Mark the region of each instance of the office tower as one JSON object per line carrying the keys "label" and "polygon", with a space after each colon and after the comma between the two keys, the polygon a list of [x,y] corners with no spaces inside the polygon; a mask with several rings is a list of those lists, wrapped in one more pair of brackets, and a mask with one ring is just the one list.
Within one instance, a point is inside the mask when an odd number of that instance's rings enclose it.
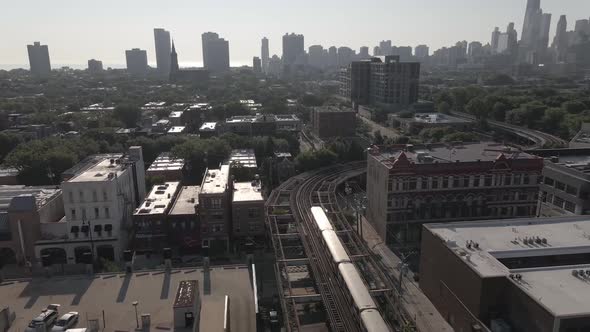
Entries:
{"label": "office tower", "polygon": [[202,33],[203,60],[204,62],[204,68],[212,72],[221,72],[228,71],[230,67],[229,54],[229,42],[222,38],[221,39],[217,33],[210,32]]}
{"label": "office tower", "polygon": [[565,15],[561,15],[557,25],[556,34],[552,46],[555,50],[556,62],[562,62],[566,61],[567,54],[567,50],[569,46],[569,39],[567,29],[567,19]]}
{"label": "office tower", "polygon": [[285,34],[282,39],[283,55],[282,57],[283,65],[289,65],[294,64],[301,55],[305,54],[304,43],[304,36],[292,33],[290,34]]}
{"label": "office tower", "polygon": [[540,0],[528,0],[525,15],[521,37],[521,40],[524,46],[533,46],[539,34],[541,22],[542,12],[540,6]]}
{"label": "office tower", "polygon": [[538,40],[540,50],[544,50],[548,47],[549,39],[549,34],[551,22],[552,15],[548,13],[544,13],[541,17],[541,21]]}
{"label": "office tower", "polygon": [[174,41],[172,41],[172,47],[170,57],[170,61],[171,65],[169,79],[173,82],[179,82],[188,83],[201,86],[207,86],[210,76],[208,70],[200,68],[196,68],[182,69],[179,68],[178,57],[175,47]]}
{"label": "office tower", "polygon": [[419,59],[423,59],[428,57],[429,55],[429,47],[426,45],[419,45],[415,47],[415,56]]}
{"label": "office tower", "polygon": [[309,47],[308,52],[308,62],[309,66],[317,68],[321,68],[324,67],[325,60],[324,59],[324,48],[320,45],[313,45]]}
{"label": "office tower", "polygon": [[471,59],[477,58],[482,56],[483,54],[483,46],[481,42],[475,41],[468,44],[468,57]]}
{"label": "office tower", "polygon": [[98,73],[103,71],[103,65],[102,61],[91,59],[92,60],[88,60],[88,71],[91,73]]}
{"label": "office tower", "polygon": [[379,45],[380,53],[380,55],[384,55],[383,56],[392,54],[392,44],[391,40],[386,40],[388,41],[381,41]]}
{"label": "office tower", "polygon": [[134,49],[126,51],[126,55],[127,71],[130,75],[135,76],[143,76],[147,75],[148,70],[147,51],[135,48]]}
{"label": "office tower", "polygon": [[47,45],[41,45],[40,42],[34,42],[34,45],[27,45],[30,67],[31,74],[32,74],[38,77],[46,77],[50,75],[51,69],[49,54]]}
{"label": "office tower", "polygon": [[499,27],[495,27],[494,31],[492,33],[491,41],[490,46],[491,44],[492,54],[493,54],[497,53],[498,48],[499,38],[501,33],[499,29]]}
{"label": "office tower", "polygon": [[362,105],[367,104],[383,107],[389,109],[400,109],[408,106],[418,101],[420,66],[420,62],[401,62],[398,56],[386,56],[384,57],[374,57],[369,60],[355,61],[350,64],[347,69],[342,71],[340,78],[343,88],[341,92],[345,97],[350,99],[353,103]]}
{"label": "office tower", "polygon": [[262,73],[262,68],[261,59],[258,57],[253,57],[253,71],[256,73]]}
{"label": "office tower", "polygon": [[273,55],[271,59],[269,61],[268,70],[267,74],[273,76],[277,77],[280,76],[282,69],[282,60],[277,55]]}
{"label": "office tower", "polygon": [[265,36],[262,40],[261,53],[261,61],[262,69],[264,73],[267,73],[268,69],[268,64],[270,59],[269,52],[269,41]]}
{"label": "office tower", "polygon": [[399,56],[401,61],[409,61],[412,57],[412,48],[408,46],[393,46],[391,49],[390,55],[395,55]]}
{"label": "office tower", "polygon": [[573,42],[574,44],[578,44],[587,41],[590,36],[590,20],[586,19],[582,19],[576,21],[574,32],[574,38]]}
{"label": "office tower", "polygon": [[381,53],[380,47],[379,46],[375,46],[373,49],[373,56],[379,56],[383,55]]}
{"label": "office tower", "polygon": [[155,28],[154,31],[155,49],[157,66],[157,70],[160,77],[168,78],[170,74],[171,66],[170,58],[171,50],[171,42],[170,35],[169,31],[159,28]]}
{"label": "office tower", "polygon": [[352,61],[354,56],[354,52],[351,48],[347,47],[339,47],[338,50],[338,58],[337,62],[339,67],[348,66]]}
{"label": "office tower", "polygon": [[334,46],[333,46],[328,49],[328,66],[331,67],[336,67],[338,64],[338,52],[336,47]]}
{"label": "office tower", "polygon": [[363,46],[359,48],[361,49],[360,50],[358,56],[361,59],[366,59],[370,58],[369,52],[369,48],[367,46]]}
{"label": "office tower", "polygon": [[507,31],[506,30],[507,38],[507,52],[512,55],[516,55],[518,50],[518,34],[514,27],[516,25],[512,22],[508,24]]}

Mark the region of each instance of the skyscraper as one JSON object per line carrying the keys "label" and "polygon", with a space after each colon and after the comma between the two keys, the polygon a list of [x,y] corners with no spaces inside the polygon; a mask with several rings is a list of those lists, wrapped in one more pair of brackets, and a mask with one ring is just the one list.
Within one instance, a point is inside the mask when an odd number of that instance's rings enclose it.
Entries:
{"label": "skyscraper", "polygon": [[336,67],[338,64],[338,52],[336,47],[335,46],[331,46],[328,50],[328,60],[327,62],[329,67]]}
{"label": "skyscraper", "polygon": [[170,57],[171,51],[171,44],[170,35],[169,31],[159,28],[155,28],[154,31],[155,48],[157,67],[158,73],[161,77],[168,78],[170,73],[171,67]]}
{"label": "skyscraper", "polygon": [[321,68],[323,67],[325,62],[324,59],[324,50],[323,46],[319,45],[313,45],[309,47],[308,52],[308,62],[309,66],[317,68]]}
{"label": "skyscraper", "polygon": [[342,67],[350,65],[352,61],[355,54],[355,53],[351,48],[347,47],[339,47],[338,50],[338,66]]}
{"label": "skyscraper", "polygon": [[172,41],[172,46],[170,56],[170,75],[171,81],[174,74],[175,74],[180,70],[178,60],[178,56],[175,48],[174,41]]}
{"label": "skyscraper", "polygon": [[92,60],[88,60],[88,71],[93,74],[95,74],[103,71],[103,66],[102,61],[91,59]]}
{"label": "skyscraper", "polygon": [[49,54],[47,45],[41,45],[40,42],[34,42],[34,45],[27,45],[29,59],[30,65],[30,70],[33,75],[40,77],[46,77],[50,75],[51,69]]}
{"label": "skyscraper", "polygon": [[567,50],[569,46],[569,41],[567,29],[567,19],[565,15],[561,15],[557,25],[555,38],[554,38],[552,46],[555,52],[555,57],[556,62],[565,62],[567,55]]}
{"label": "skyscraper", "polygon": [[222,38],[221,39],[217,33],[210,32],[202,33],[202,38],[203,58],[204,68],[214,72],[221,72],[228,71],[230,66],[229,55],[229,42]]}
{"label": "skyscraper", "polygon": [[540,50],[544,50],[548,47],[549,39],[549,34],[551,22],[552,15],[548,13],[544,13],[541,17],[538,42],[539,42],[539,46]]}
{"label": "skyscraper", "polygon": [[261,53],[261,59],[262,71],[267,74],[268,68],[268,64],[270,59],[269,52],[269,41],[265,36],[262,40]]}
{"label": "skyscraper", "polygon": [[379,47],[380,51],[380,55],[384,56],[387,55],[391,55],[392,51],[392,44],[391,40],[386,40],[388,41],[381,41]]}
{"label": "skyscraper", "polygon": [[283,65],[290,65],[295,63],[298,57],[299,57],[305,53],[304,44],[304,36],[300,34],[299,35],[292,33],[290,34],[285,34],[282,39],[283,55],[282,57]]}
{"label": "skyscraper", "polygon": [[415,55],[418,59],[423,59],[428,57],[429,55],[429,47],[426,45],[420,45],[416,46],[414,51]]}
{"label": "skyscraper", "polygon": [[495,27],[494,31],[492,32],[491,43],[490,43],[492,51],[492,54],[494,54],[498,52],[498,48],[500,35],[501,34],[499,28],[500,27]]}
{"label": "skyscraper", "polygon": [[126,55],[127,71],[130,75],[135,76],[143,76],[147,75],[148,70],[147,53],[145,50],[137,49],[139,48],[134,48],[134,49],[126,51]]}
{"label": "skyscraper", "polygon": [[531,46],[534,44],[535,40],[539,33],[541,16],[540,0],[528,0],[525,15],[521,37],[521,40],[524,46]]}
{"label": "skyscraper", "polygon": [[260,73],[262,72],[262,68],[261,59],[258,57],[253,57],[253,71],[256,73]]}
{"label": "skyscraper", "polygon": [[369,52],[369,48],[367,46],[364,46],[360,47],[360,50],[358,55],[360,59],[366,59],[370,58]]}

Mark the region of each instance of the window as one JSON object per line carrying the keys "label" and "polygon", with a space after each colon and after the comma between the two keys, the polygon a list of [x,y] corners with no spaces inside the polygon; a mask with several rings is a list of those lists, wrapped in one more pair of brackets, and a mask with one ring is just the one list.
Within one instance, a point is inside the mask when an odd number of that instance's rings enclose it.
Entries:
{"label": "window", "polygon": [[521,174],[514,174],[513,184],[516,185],[521,185]]}
{"label": "window", "polygon": [[249,208],[248,211],[248,217],[251,218],[255,218],[259,217],[260,213],[258,208]]}
{"label": "window", "polygon": [[576,205],[575,203],[569,201],[565,201],[565,210],[566,210],[572,213],[575,213]]}
{"label": "window", "polygon": [[107,201],[108,199],[108,195],[106,190],[103,190],[103,201]]}
{"label": "window", "polygon": [[221,209],[221,199],[217,198],[213,198],[211,199],[210,200],[210,208],[215,209]]}
{"label": "window", "polygon": [[565,184],[561,182],[557,181],[555,181],[555,187],[560,190],[565,191]]}
{"label": "window", "polygon": [[511,175],[505,175],[504,178],[504,185],[508,186],[512,185],[512,179]]}
{"label": "window", "polygon": [[413,179],[410,179],[409,186],[409,190],[416,190],[417,186],[417,181],[414,177]]}
{"label": "window", "polygon": [[223,219],[223,215],[220,211],[219,213],[213,213],[211,216],[212,219],[220,220]]}
{"label": "window", "polygon": [[577,188],[570,185],[567,185],[566,190],[567,193],[573,195],[577,195]]}
{"label": "window", "polygon": [[80,202],[84,202],[84,193],[81,189],[79,192]]}
{"label": "window", "polygon": [[453,176],[453,188],[456,188],[460,186],[459,177],[457,176]]}
{"label": "window", "polygon": [[424,177],[422,178],[421,179],[421,189],[426,190],[424,189],[428,189],[428,178]]}
{"label": "window", "polygon": [[76,220],[76,209],[71,209],[71,220]]}
{"label": "window", "polygon": [[105,207],[104,210],[105,214],[105,218],[110,218],[110,211],[108,207]]}
{"label": "window", "polygon": [[100,208],[96,207],[94,209],[94,215],[95,219],[99,219],[99,209]]}
{"label": "window", "polygon": [[432,189],[438,189],[438,184],[439,182],[437,177],[433,177],[432,180]]}
{"label": "window", "polygon": [[530,182],[530,178],[528,174],[524,174],[523,177],[523,181],[521,182],[525,185],[528,185]]}
{"label": "window", "polygon": [[98,201],[98,197],[97,192],[96,190],[93,190],[93,200],[94,202]]}
{"label": "window", "polygon": [[561,208],[565,207],[564,206],[564,201],[561,197],[557,196],[556,197],[555,195],[553,204],[558,207]]}
{"label": "window", "polygon": [[484,184],[487,188],[488,187],[492,185],[493,177],[492,175],[486,175],[484,179]]}
{"label": "window", "polygon": [[86,220],[86,209],[84,208],[81,209],[82,213],[82,220]]}
{"label": "window", "polygon": [[479,187],[480,185],[480,176],[478,175],[476,175],[474,176],[473,187]]}
{"label": "window", "polygon": [[73,191],[69,191],[68,194],[69,198],[69,202],[72,203],[74,202],[73,193]]}
{"label": "window", "polygon": [[463,187],[469,187],[470,180],[470,176],[464,176],[463,179]]}

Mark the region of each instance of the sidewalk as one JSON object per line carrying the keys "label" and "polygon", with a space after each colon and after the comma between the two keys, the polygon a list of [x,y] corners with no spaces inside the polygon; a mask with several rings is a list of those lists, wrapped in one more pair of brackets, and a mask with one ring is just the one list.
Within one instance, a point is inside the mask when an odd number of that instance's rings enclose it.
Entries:
{"label": "sidewalk", "polygon": [[[412,315],[416,322],[417,330],[425,332],[433,331],[442,332],[449,332],[454,331],[448,323],[447,323],[427,297],[421,291],[418,284],[414,282],[412,273],[409,270],[404,277],[403,285],[404,293],[403,300],[406,310]],[[363,224],[363,237],[369,247],[375,254],[379,255],[393,277],[399,281],[399,272],[398,267],[400,260],[385,244],[368,221],[363,216],[362,220]]]}

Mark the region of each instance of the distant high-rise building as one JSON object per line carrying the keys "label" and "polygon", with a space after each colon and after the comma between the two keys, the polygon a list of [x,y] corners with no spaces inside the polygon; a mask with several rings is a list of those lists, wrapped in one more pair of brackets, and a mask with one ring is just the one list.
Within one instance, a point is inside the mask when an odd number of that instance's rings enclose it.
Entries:
{"label": "distant high-rise building", "polygon": [[51,69],[49,54],[47,45],[41,45],[40,42],[34,42],[34,45],[27,45],[29,59],[30,65],[30,70],[33,75],[40,77],[46,77],[50,75]]}
{"label": "distant high-rise building", "polygon": [[567,54],[567,50],[569,46],[569,39],[567,29],[567,20],[566,15],[561,15],[557,25],[555,38],[554,38],[552,46],[554,49],[557,62],[562,62],[566,61]]}
{"label": "distant high-rise building", "polygon": [[157,67],[158,73],[161,77],[168,78],[170,74],[171,66],[170,58],[171,50],[171,42],[170,35],[169,31],[159,28],[155,28],[154,31],[155,48]]}
{"label": "distant high-rise building", "polygon": [[88,60],[88,71],[91,73],[98,73],[103,71],[103,65],[102,61],[91,59],[92,60]]}
{"label": "distant high-rise building", "polygon": [[361,59],[366,59],[370,58],[369,51],[369,47],[365,46],[361,46],[359,52],[358,57]]}
{"label": "distant high-rise building", "polygon": [[508,40],[507,42],[508,46],[508,53],[512,55],[516,55],[517,54],[518,46],[518,34],[514,27],[516,25],[512,22],[508,25],[506,33]]}
{"label": "distant high-rise building", "polygon": [[472,60],[481,57],[483,54],[483,47],[482,43],[477,41],[474,41],[468,44],[468,57]]}
{"label": "distant high-rise building", "polygon": [[268,64],[270,59],[269,50],[269,41],[265,36],[262,40],[261,51],[261,61],[262,69],[264,73],[267,73],[268,69]]}
{"label": "distant high-rise building", "polygon": [[373,49],[373,56],[379,56],[383,55],[381,53],[380,47],[379,46],[375,46]]}
{"label": "distant high-rise building", "polygon": [[324,50],[323,46],[319,45],[313,45],[309,47],[308,52],[308,62],[309,66],[317,68],[323,68],[326,62],[324,56]]}
{"label": "distant high-rise building", "polygon": [[223,72],[228,71],[230,67],[229,52],[229,42],[222,38],[221,39],[217,33],[210,32],[202,33],[202,40],[203,58],[204,68],[212,72]]}
{"label": "distant high-rise building", "polygon": [[414,51],[415,55],[418,59],[423,59],[428,57],[429,55],[429,47],[426,45],[420,45],[416,46]]}
{"label": "distant high-rise building", "polygon": [[277,77],[281,75],[282,69],[282,63],[281,59],[277,55],[273,55],[271,59],[269,61],[268,70],[267,74],[273,76]]}
{"label": "distant high-rise building", "polygon": [[412,48],[408,46],[393,46],[391,49],[390,53],[392,53],[389,55],[396,55],[400,57],[400,61],[409,61],[412,57]]}
{"label": "distant high-rise building", "polygon": [[355,54],[353,50],[351,48],[347,47],[339,47],[338,50],[338,66],[342,67],[344,66],[348,66],[352,61]]}
{"label": "distant high-rise building", "polygon": [[590,20],[586,19],[580,19],[582,20],[577,20],[575,24],[574,34],[574,38],[573,42],[574,44],[578,44],[589,40],[590,38]]}
{"label": "distant high-rise building", "polygon": [[207,86],[209,79],[209,71],[205,69],[200,68],[196,68],[180,69],[178,61],[178,55],[176,51],[174,41],[172,41],[172,45],[171,49],[170,60],[171,65],[169,78],[171,82],[185,82],[202,86]]}
{"label": "distant high-rise building", "polygon": [[331,46],[328,50],[328,66],[331,67],[337,67],[338,63],[338,51],[336,47],[335,46]]}
{"label": "distant high-rise building", "polygon": [[541,24],[541,20],[542,12],[540,6],[540,0],[528,0],[525,15],[521,37],[521,41],[523,44],[523,46],[533,46],[539,34]]}
{"label": "distant high-rise building", "polygon": [[393,54],[392,53],[392,44],[391,40],[386,40],[382,41],[381,41],[379,45],[380,53],[379,55],[383,55],[384,56]]}
{"label": "distant high-rise building", "polygon": [[285,34],[282,39],[283,55],[282,57],[283,65],[290,65],[295,63],[299,57],[305,54],[304,43],[304,36],[292,33],[290,34]]}
{"label": "distant high-rise building", "polygon": [[492,32],[491,43],[490,43],[493,55],[494,54],[498,52],[498,50],[499,38],[501,33],[499,29],[499,27],[495,27],[494,31]]}
{"label": "distant high-rise building", "polygon": [[178,60],[178,56],[175,48],[174,41],[172,41],[172,44],[170,56],[170,64],[171,62],[170,70],[170,74],[172,80],[172,76],[180,70]]}
{"label": "distant high-rise building", "polygon": [[261,59],[258,57],[253,57],[253,71],[256,73],[260,73],[262,72],[262,68]]}
{"label": "distant high-rise building", "polygon": [[127,71],[130,75],[135,76],[143,76],[147,75],[148,69],[147,52],[138,48],[134,48],[134,49],[126,51],[126,55]]}
{"label": "distant high-rise building", "polygon": [[549,34],[551,23],[551,21],[552,15],[548,13],[544,13],[541,17],[541,21],[539,33],[539,37],[538,39],[539,45],[538,45],[541,50],[545,50],[548,46],[549,40]]}

